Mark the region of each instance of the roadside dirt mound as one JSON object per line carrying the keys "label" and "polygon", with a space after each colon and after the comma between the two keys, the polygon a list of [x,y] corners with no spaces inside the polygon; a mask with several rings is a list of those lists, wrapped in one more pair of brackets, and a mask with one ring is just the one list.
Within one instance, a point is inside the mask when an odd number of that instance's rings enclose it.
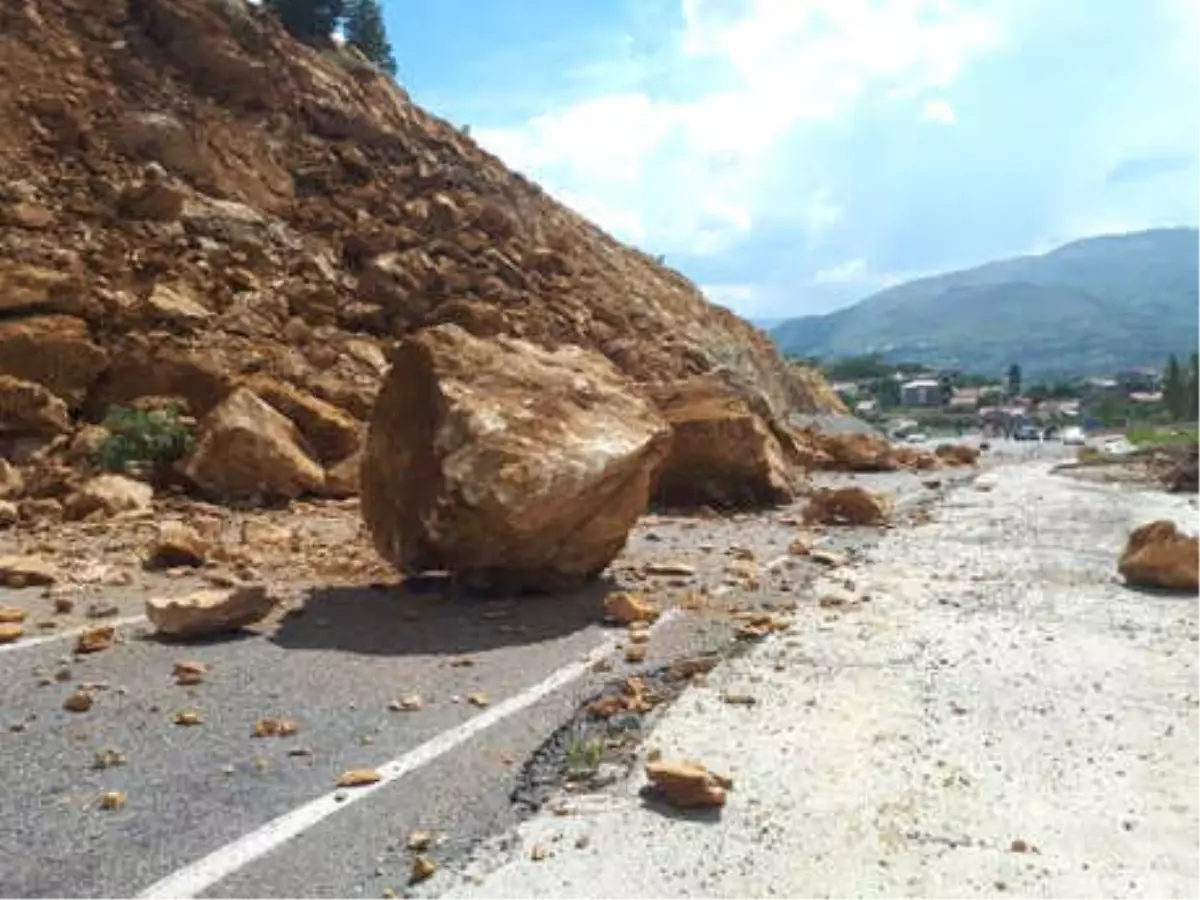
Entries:
{"label": "roadside dirt mound", "polygon": [[355,459],[393,342],[426,326],[451,322],[478,336],[507,335],[552,348],[572,343],[603,354],[634,382],[665,382],[722,371],[766,400],[774,414],[824,405],[820,375],[795,376],[764,335],[724,309],[711,305],[684,277],[608,236],[474,144],[465,132],[415,107],[401,88],[349,51],[300,45],[270,16],[239,0],[19,0],[0,9],[0,455],[24,465],[51,446],[64,451],[81,425],[146,395],[183,398],[188,416],[202,421],[241,386],[292,423],[285,448],[304,484],[342,496],[353,490]]}

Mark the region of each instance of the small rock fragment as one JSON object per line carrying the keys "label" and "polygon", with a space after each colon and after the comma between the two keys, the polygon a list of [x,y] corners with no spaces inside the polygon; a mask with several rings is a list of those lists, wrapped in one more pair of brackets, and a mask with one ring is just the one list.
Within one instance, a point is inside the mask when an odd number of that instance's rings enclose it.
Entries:
{"label": "small rock fragment", "polygon": [[643,621],[649,622],[655,620],[659,614],[655,606],[640,596],[630,592],[621,591],[609,593],[604,599],[604,614],[606,618],[627,625],[632,622]]}
{"label": "small rock fragment", "polygon": [[19,639],[23,636],[24,630],[22,625],[17,623],[0,623],[0,644],[10,643]]}
{"label": "small rock fragment", "polygon": [[337,781],[337,787],[353,787],[364,786],[376,783],[380,781],[382,776],[377,770],[371,769],[357,769],[353,770],[347,770],[340,775]]}
{"label": "small rock fragment", "polygon": [[548,850],[543,844],[538,844],[533,847],[530,854],[530,858],[534,861],[541,861],[546,859],[550,855]]}
{"label": "small rock fragment", "polygon": [[99,805],[102,810],[118,810],[125,806],[127,798],[124,792],[112,790],[104,792],[100,797]]}
{"label": "small rock fragment", "polygon": [[294,735],[298,730],[298,725],[294,720],[283,718],[262,718],[255,723],[252,734],[253,737],[282,737]]}
{"label": "small rock fragment", "polygon": [[668,562],[653,562],[645,564],[641,569],[645,575],[676,577],[689,577],[695,575],[695,567],[679,562],[670,561]]}
{"label": "small rock fragment", "polygon": [[123,754],[118,750],[111,748],[105,748],[95,752],[93,759],[93,769],[104,769],[124,765],[126,760]]}
{"label": "small rock fragment", "polygon": [[416,711],[422,709],[424,704],[423,700],[419,695],[411,694],[389,702],[388,709],[392,711]]}
{"label": "small rock fragment", "polygon": [[418,852],[426,850],[432,842],[432,835],[429,831],[415,830],[408,835],[406,845],[409,850]]}
{"label": "small rock fragment", "polygon": [[177,713],[174,721],[176,725],[185,726],[197,726],[203,724],[204,719],[202,715],[198,710],[192,709],[186,709]]}
{"label": "small rock fragment", "polygon": [[90,604],[85,611],[85,616],[92,619],[113,617],[119,614],[119,607],[114,603],[108,602],[99,602]]}
{"label": "small rock fragment", "polygon": [[88,654],[102,651],[111,647],[115,637],[115,628],[111,626],[99,626],[87,629],[80,634],[75,645],[75,653]]}
{"label": "small rock fragment", "polygon": [[419,854],[414,857],[410,873],[409,884],[415,884],[426,880],[436,873],[437,867],[435,863],[424,855]]}
{"label": "small rock fragment", "polygon": [[202,683],[208,671],[207,664],[197,661],[184,660],[174,662],[172,670],[172,675],[177,685],[186,686],[192,686]]}
{"label": "small rock fragment", "polygon": [[490,700],[486,694],[482,693],[474,693],[466,696],[466,698],[468,703],[480,708],[486,707],[490,704]]}
{"label": "small rock fragment", "polygon": [[639,644],[632,644],[625,649],[624,659],[628,663],[635,664],[643,662],[646,658],[648,651],[648,645],[644,643]]}
{"label": "small rock fragment", "polygon": [[0,606],[0,624],[21,623],[26,619],[27,615],[26,611],[20,608],[8,606]]}
{"label": "small rock fragment", "polygon": [[732,788],[732,781],[728,778],[711,772],[701,764],[692,761],[668,762],[662,760],[647,763],[645,770],[653,790],[660,794],[670,805],[683,809],[724,806],[726,800],[726,792]]}
{"label": "small rock fragment", "polygon": [[94,703],[94,697],[92,693],[84,690],[78,690],[68,695],[64,701],[63,708],[68,711],[81,713],[90,710]]}

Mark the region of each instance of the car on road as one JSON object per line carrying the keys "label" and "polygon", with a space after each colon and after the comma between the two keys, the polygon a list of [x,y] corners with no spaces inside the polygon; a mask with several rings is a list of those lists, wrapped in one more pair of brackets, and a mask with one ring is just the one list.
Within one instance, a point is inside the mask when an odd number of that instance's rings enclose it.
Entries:
{"label": "car on road", "polygon": [[906,442],[915,444],[925,442],[927,439],[927,435],[921,432],[913,432],[905,438]]}
{"label": "car on road", "polygon": [[1029,424],[1025,424],[1018,427],[1015,431],[1013,435],[1014,440],[1023,441],[1041,441],[1041,434],[1039,430],[1036,426]]}
{"label": "car on road", "polygon": [[1116,435],[1105,438],[1098,445],[1099,452],[1106,456],[1113,457],[1125,456],[1135,451],[1138,448],[1123,435]]}
{"label": "car on road", "polygon": [[1063,429],[1060,438],[1061,442],[1065,445],[1074,445],[1081,446],[1086,443],[1086,435],[1082,428],[1075,426],[1069,426]]}

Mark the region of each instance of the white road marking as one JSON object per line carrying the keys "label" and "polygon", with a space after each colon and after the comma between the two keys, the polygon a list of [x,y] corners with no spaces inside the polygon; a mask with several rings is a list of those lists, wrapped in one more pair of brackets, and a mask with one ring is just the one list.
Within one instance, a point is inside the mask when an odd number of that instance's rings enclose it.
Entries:
{"label": "white road marking", "polygon": [[[167,898],[189,900],[343,809],[436,760],[495,724],[528,707],[581,676],[617,647],[614,638],[605,641],[587,654],[582,660],[562,667],[538,683],[425,742],[409,752],[378,767],[381,780],[369,786],[331,791],[304,804],[165,877],[137,894],[137,898]],[[681,615],[680,609],[672,609],[663,614],[651,628],[651,632]],[[766,563],[764,572],[776,568],[791,558],[785,555]],[[730,585],[723,585],[712,591],[717,597],[731,590]]]}
{"label": "white road marking", "polygon": [[89,625],[80,626],[62,631],[23,639],[15,643],[0,645],[0,653],[10,652],[27,649],[56,641],[73,638],[90,629],[107,625],[115,627],[140,623],[148,620],[143,614],[111,619],[99,619]]}

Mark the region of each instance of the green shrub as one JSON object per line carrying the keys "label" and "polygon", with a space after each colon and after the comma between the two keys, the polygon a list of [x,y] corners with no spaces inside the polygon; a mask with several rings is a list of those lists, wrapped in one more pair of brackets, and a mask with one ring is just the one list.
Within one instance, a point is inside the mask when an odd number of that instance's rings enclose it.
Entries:
{"label": "green shrub", "polygon": [[126,470],[132,463],[145,463],[157,466],[166,465],[182,457],[190,448],[194,439],[190,426],[181,416],[177,408],[169,407],[151,410],[143,410],[125,407],[111,407],[103,423],[109,434],[97,452],[94,462],[105,471],[119,472]]}

